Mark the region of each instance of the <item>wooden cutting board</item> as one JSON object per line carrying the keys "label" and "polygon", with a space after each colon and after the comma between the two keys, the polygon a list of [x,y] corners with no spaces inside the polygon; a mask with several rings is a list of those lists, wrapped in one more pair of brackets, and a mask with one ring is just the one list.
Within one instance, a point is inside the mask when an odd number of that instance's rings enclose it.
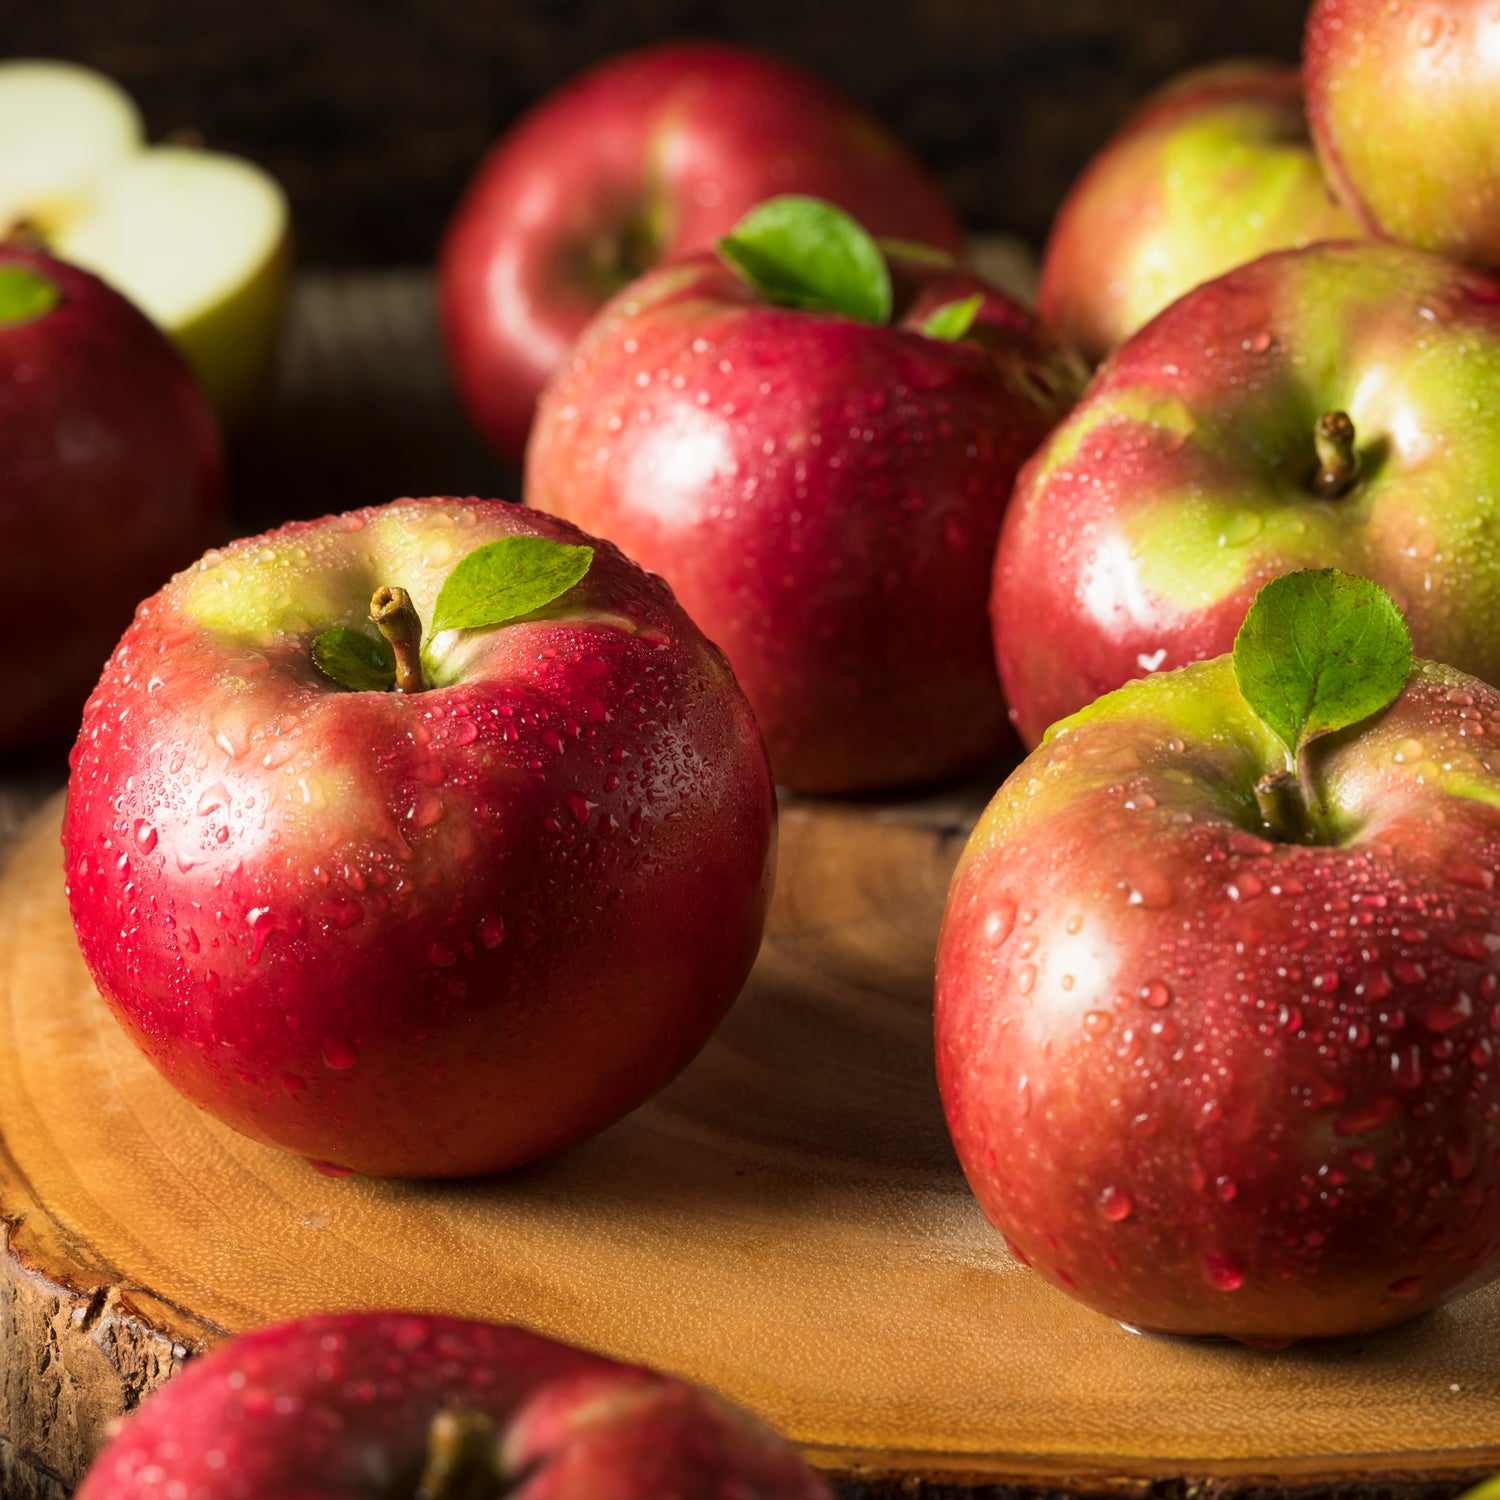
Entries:
{"label": "wooden cutting board", "polygon": [[0,1208],[10,1249],[0,1260],[0,1420],[14,1495],[62,1495],[102,1440],[106,1423],[225,1333],[316,1310],[398,1305],[507,1320],[704,1381],[763,1414],[855,1492],[977,1486],[1120,1493],[1277,1490],[1445,1494],[1500,1467],[1500,1287],[1479,1293],[1385,1336],[1265,1354],[1222,1343],[1135,1336],[1065,1298],[1011,1260],[971,1200],[948,1144],[931,1072],[930,967],[944,891],[963,826],[909,810],[793,803],[784,808],[781,870],[768,942],[745,995],[700,1059],[654,1103],[562,1159],[506,1177],[451,1186],[327,1178],[297,1160],[238,1137],[175,1096],[122,1036],[92,988],[74,945],[61,882],[56,801],[21,840],[0,883]]}

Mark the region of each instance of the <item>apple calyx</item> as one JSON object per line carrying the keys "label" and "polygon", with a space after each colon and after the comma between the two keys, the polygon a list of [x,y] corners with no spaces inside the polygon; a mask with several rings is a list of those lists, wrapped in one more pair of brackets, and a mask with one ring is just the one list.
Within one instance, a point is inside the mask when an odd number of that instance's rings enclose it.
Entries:
{"label": "apple calyx", "polygon": [[1317,464],[1311,482],[1312,493],[1323,499],[1340,499],[1349,491],[1358,477],[1360,468],[1359,456],[1355,450],[1355,427],[1349,415],[1341,410],[1330,410],[1319,417],[1314,428],[1314,442]]}
{"label": "apple calyx", "polygon": [[582,273],[586,281],[602,295],[610,296],[654,267],[660,260],[668,236],[650,214],[640,214],[630,218],[619,230],[598,232],[584,243]]}
{"label": "apple calyx", "polygon": [[424,1466],[413,1500],[497,1500],[514,1487],[503,1471],[498,1432],[494,1421],[481,1412],[447,1409],[437,1412],[429,1425]]}
{"label": "apple calyx", "polygon": [[421,621],[407,591],[399,587],[383,586],[373,594],[370,607],[370,618],[392,649],[395,659],[395,690],[404,693],[418,693],[425,687],[421,659],[422,629]]}
{"label": "apple calyx", "polygon": [[1311,747],[1323,736],[1356,725],[1388,706],[1400,694],[1414,666],[1411,641],[1405,621],[1391,596],[1376,583],[1328,568],[1283,574],[1260,588],[1236,637],[1231,660],[1236,682],[1244,701],[1281,743],[1286,763],[1258,777],[1253,789],[1263,831],[1278,842],[1332,844],[1341,837],[1336,815],[1321,794],[1311,761]]}

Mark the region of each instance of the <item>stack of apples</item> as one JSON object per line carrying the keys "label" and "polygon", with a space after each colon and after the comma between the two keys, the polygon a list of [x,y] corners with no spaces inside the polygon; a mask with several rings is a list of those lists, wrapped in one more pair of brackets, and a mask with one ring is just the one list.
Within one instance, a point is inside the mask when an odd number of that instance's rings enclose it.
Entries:
{"label": "stack of apples", "polygon": [[[1500,1270],[1499,770],[1485,755],[1500,726],[1496,631],[1500,284],[1466,262],[1500,261],[1488,3],[1318,0],[1309,21],[1307,78],[1317,147],[1304,137],[1299,79],[1281,69],[1221,67],[1168,91],[1104,153],[1058,219],[1037,316],[963,267],[953,214],[910,155],[843,99],[775,61],[716,47],[662,48],[601,67],[533,112],[485,163],[451,228],[440,267],[445,326],[459,391],[492,442],[525,462],[528,509],[435,498],[288,527],[208,555],[142,606],[92,697],[75,751],[64,834],[70,898],[84,956],[113,1011],[172,1082],[237,1128],[339,1171],[456,1176],[530,1162],[614,1121],[684,1067],[735,996],[761,939],[774,857],[774,784],[821,794],[907,787],[983,767],[1015,732],[1039,749],[997,795],[957,871],[939,949],[939,1079],[959,1155],[986,1212],[1043,1274],[1129,1324],[1270,1343],[1391,1323]],[[402,1473],[462,1460],[482,1494],[507,1485],[511,1397],[423,1448],[402,1428]],[[196,1418],[169,1416],[87,1493],[123,1495]],[[818,1491],[719,1413],[708,1423],[779,1495]],[[1440,188],[1444,128],[1470,154],[1460,192]],[[345,1357],[346,1328],[285,1334]],[[1075,344],[1102,366],[1086,391]]]}

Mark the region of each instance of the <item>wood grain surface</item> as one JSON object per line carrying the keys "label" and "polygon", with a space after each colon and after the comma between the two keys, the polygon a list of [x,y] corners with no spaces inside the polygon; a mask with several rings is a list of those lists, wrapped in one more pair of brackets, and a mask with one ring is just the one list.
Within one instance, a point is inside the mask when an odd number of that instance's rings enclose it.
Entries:
{"label": "wood grain surface", "polygon": [[238,1329],[315,1310],[398,1305],[504,1319],[704,1381],[763,1414],[854,1490],[979,1487],[1137,1493],[1186,1488],[1452,1492],[1461,1481],[1500,1467],[1500,1287],[1481,1292],[1382,1337],[1262,1354],[1225,1343],[1137,1337],[1070,1301],[1015,1264],[979,1214],[950,1151],[931,1072],[930,969],[942,898],[968,815],[957,803],[911,807],[790,803],[784,809],[781,869],[768,942],[745,995],[698,1061],[659,1098],[601,1136],[552,1162],[498,1179],[439,1185],[324,1178],[298,1160],[240,1138],[179,1099],[124,1038],[91,986],[74,944],[61,883],[57,801],[48,805],[19,844],[0,884],[0,1205],[10,1252],[0,1263],[0,1377],[8,1442],[31,1462],[13,1494],[60,1495],[99,1443],[107,1421],[172,1373],[186,1354]]}

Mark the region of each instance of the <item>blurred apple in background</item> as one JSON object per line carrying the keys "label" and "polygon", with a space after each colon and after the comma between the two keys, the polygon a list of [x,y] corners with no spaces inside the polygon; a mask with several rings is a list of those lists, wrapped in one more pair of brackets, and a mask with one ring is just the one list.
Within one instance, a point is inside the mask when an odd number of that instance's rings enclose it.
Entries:
{"label": "blurred apple in background", "polygon": [[290,263],[289,213],[284,193],[266,173],[246,160],[177,144],[147,147],[140,114],[126,93],[103,75],[73,64],[43,61],[0,62],[0,234],[18,228],[56,255],[94,272],[143,309],[180,347],[227,428],[243,425],[270,379]]}
{"label": "blurred apple in background", "polygon": [[1316,0],[1309,14],[1304,41],[1304,74],[1312,132],[1331,182],[1366,230],[1483,266],[1500,266],[1500,10],[1488,0]]}
{"label": "blurred apple in background", "polygon": [[779,784],[827,794],[901,786],[961,774],[1009,742],[986,616],[993,548],[1018,467],[1075,398],[1082,368],[1030,312],[934,251],[880,249],[850,218],[815,200],[792,198],[762,204],[727,239],[736,263],[708,254],[659,268],[622,292],[584,336],[544,395],[527,458],[528,501],[615,541],[642,564],[662,574],[700,627],[725,650],[764,730]]}
{"label": "blurred apple in background", "polygon": [[0,244],[0,587],[5,599],[9,667],[0,707],[0,751],[68,740],[76,731],[83,703],[138,602],[219,537],[227,519],[224,463],[214,415],[180,355],[138,310],[92,275],[35,251]]}
{"label": "blurred apple in background", "polygon": [[1073,413],[1038,452],[1017,485],[998,551],[992,602],[996,650],[1013,718],[1025,742],[1035,745],[1048,725],[1134,677],[1227,652],[1258,586],[1282,571],[1332,565],[1373,578],[1391,592],[1408,617],[1418,653],[1500,683],[1500,339],[1500,282],[1408,247],[1368,240],[1275,253],[1190,292],[1114,351]]}
{"label": "blurred apple in background", "polygon": [[828,84],[773,56],[723,45],[692,43],[651,47],[604,62],[549,96],[512,128],[485,159],[454,216],[441,251],[440,284],[444,337],[459,392],[478,427],[499,453],[519,463],[540,389],[595,313],[620,288],[661,261],[706,250],[759,201],[787,192],[820,196],[845,208],[875,233],[928,243],[956,253],[962,248],[962,231],[940,187],[904,145],[849,99]]}
{"label": "blurred apple in background", "polygon": [[1354,218],[1333,201],[1310,141],[1297,69],[1247,61],[1216,64],[1186,73],[1151,98],[1092,161],[1070,192],[1054,223],[1043,262],[1040,301],[1042,315],[1095,362],[1183,292],[1268,252],[1362,233]]}

